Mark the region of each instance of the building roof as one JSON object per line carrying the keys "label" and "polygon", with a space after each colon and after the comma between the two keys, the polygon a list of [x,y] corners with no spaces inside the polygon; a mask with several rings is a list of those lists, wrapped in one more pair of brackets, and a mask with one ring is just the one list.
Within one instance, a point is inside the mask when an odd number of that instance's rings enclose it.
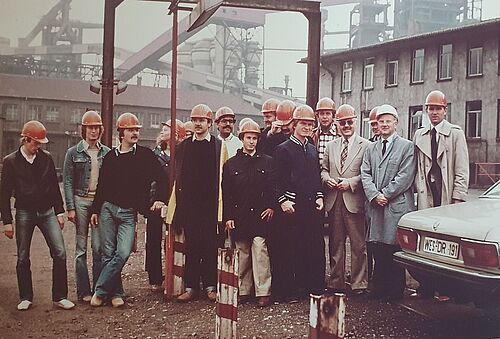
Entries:
{"label": "building roof", "polygon": [[[77,102],[100,103],[102,97],[89,91],[89,81],[30,77],[17,75],[0,74],[0,97],[28,98],[32,99]],[[215,111],[222,106],[229,106],[237,113],[260,116],[259,110],[240,98],[230,94],[211,91],[177,89],[177,109],[189,111],[196,105],[200,103],[205,103]],[[161,109],[170,109],[170,88],[164,88],[144,86],[128,85],[126,92],[114,97],[114,103],[117,105],[147,107]]]}
{"label": "building roof", "polygon": [[482,34],[489,33],[497,34],[500,30],[500,19],[498,18],[463,26],[455,27],[432,32],[398,38],[366,46],[327,53],[321,56],[321,60],[322,64],[337,61],[344,61],[354,55],[357,57],[368,57],[380,52],[389,53],[399,51],[402,45],[418,48],[430,40],[443,40],[445,43],[447,39],[459,37],[465,39],[469,37],[473,37],[477,40]]}

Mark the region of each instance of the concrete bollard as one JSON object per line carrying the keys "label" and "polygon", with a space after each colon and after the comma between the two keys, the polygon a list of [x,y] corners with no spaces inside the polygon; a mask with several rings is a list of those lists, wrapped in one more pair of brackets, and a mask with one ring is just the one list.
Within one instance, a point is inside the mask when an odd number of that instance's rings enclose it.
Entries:
{"label": "concrete bollard", "polygon": [[344,338],[345,332],[344,328],[345,324],[345,302],[346,294],[336,293],[332,295],[310,295],[309,337],[311,339],[333,339]]}
{"label": "concrete bollard", "polygon": [[239,281],[238,271],[239,255],[238,250],[227,248],[218,248],[218,278],[217,289],[216,312],[216,323],[215,338],[228,339],[233,338],[237,338],[237,308]]}

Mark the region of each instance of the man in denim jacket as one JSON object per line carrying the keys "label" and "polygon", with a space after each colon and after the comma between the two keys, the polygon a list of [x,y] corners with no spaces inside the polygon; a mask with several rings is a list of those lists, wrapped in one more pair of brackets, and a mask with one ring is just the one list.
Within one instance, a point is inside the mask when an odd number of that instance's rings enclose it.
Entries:
{"label": "man in denim jacket", "polygon": [[[80,301],[90,302],[92,294],[87,265],[87,241],[89,229],[90,211],[95,195],[99,173],[103,158],[110,149],[106,146],[101,144],[99,140],[103,130],[101,116],[95,111],[87,111],[82,118],[81,141],[76,145],[68,149],[65,157],[64,168],[64,190],[68,220],[76,224],[76,232],[75,269],[77,296]],[[92,274],[94,288],[101,269],[101,256],[99,242],[99,235],[98,231],[91,231],[92,257],[93,261]]]}

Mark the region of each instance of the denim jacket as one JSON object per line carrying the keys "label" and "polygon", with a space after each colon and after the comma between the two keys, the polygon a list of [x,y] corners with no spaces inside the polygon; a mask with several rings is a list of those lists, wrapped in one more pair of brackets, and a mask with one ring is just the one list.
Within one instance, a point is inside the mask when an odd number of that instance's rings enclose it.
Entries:
{"label": "denim jacket", "polygon": [[[89,184],[91,172],[91,158],[85,148],[84,140],[81,140],[78,144],[68,149],[66,153],[64,164],[63,175],[64,190],[66,207],[67,211],[75,209],[74,196],[87,196],[89,189]],[[102,161],[105,155],[109,152],[110,148],[98,142],[97,146],[99,150],[97,155],[99,168],[100,169],[102,165]]]}

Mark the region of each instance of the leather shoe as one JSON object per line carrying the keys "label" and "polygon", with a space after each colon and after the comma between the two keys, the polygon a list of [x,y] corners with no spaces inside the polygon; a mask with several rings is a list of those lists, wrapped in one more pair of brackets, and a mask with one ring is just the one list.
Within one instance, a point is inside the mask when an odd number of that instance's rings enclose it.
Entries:
{"label": "leather shoe", "polygon": [[366,289],[353,289],[355,290],[351,290],[349,294],[350,296],[355,297],[362,296],[366,294],[367,293]]}
{"label": "leather shoe", "polygon": [[262,296],[264,297],[259,297],[257,302],[259,307],[265,307],[269,306],[271,302],[270,301],[270,297],[268,296]]}
{"label": "leather shoe", "polygon": [[214,291],[208,291],[207,293],[207,297],[209,301],[214,302],[216,301],[217,293]]}
{"label": "leather shoe", "polygon": [[187,302],[192,301],[196,299],[195,296],[195,292],[193,291],[187,291],[177,297],[176,300],[179,302]]}

